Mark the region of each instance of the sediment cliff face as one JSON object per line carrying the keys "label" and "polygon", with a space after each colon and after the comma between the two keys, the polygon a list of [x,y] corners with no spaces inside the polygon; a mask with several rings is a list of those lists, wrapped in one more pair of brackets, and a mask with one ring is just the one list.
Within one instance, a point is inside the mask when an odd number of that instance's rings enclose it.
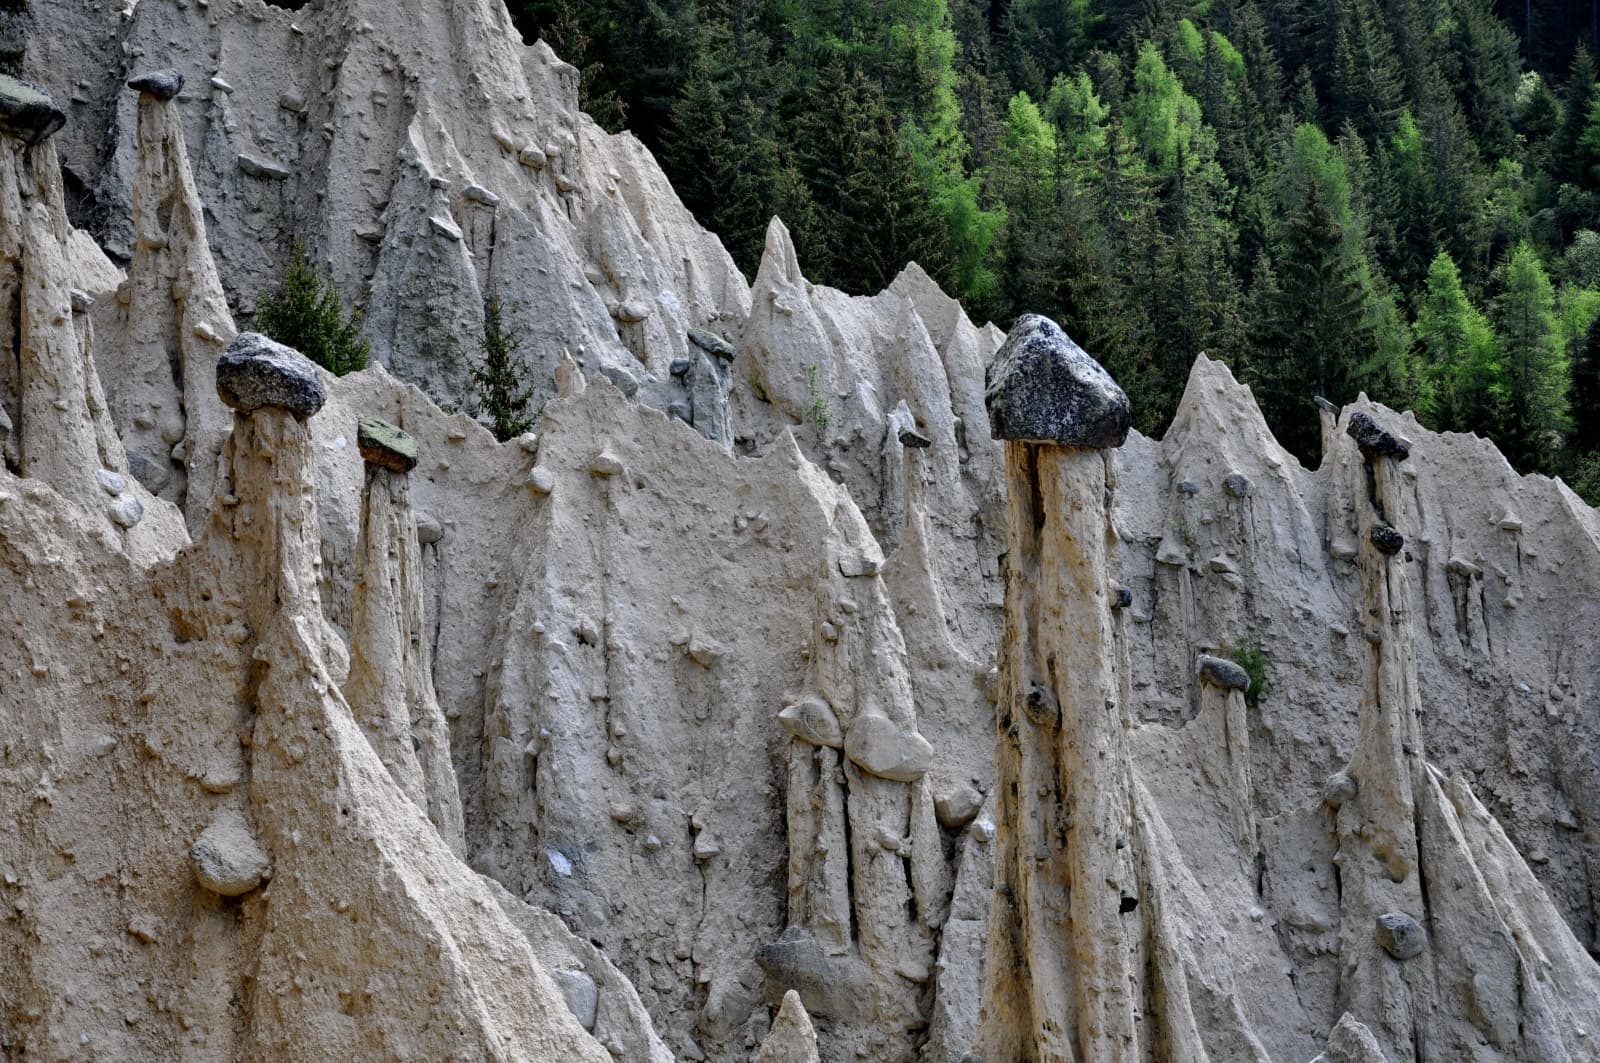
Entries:
{"label": "sediment cliff face", "polygon": [[[1485,441],[1436,434],[1368,402],[1325,414],[1323,463],[1307,470],[1275,444],[1246,388],[1203,356],[1165,439],[1130,434],[1115,384],[1042,318],[979,328],[914,265],[871,298],[811,286],[778,220],[753,285],[687,213],[636,140],[604,134],[576,109],[576,73],[541,45],[523,49],[493,0],[337,1],[291,12],[257,1],[33,6],[24,68],[64,120],[0,130],[0,428],[0,624],[0,812],[19,825],[0,845],[0,1045],[45,1059],[432,1058],[690,1060],[1572,1059],[1600,1059],[1596,939],[1600,915],[1600,666],[1600,517],[1554,480],[1518,477]],[[338,379],[242,330],[294,236],[365,309],[378,365]],[[460,412],[487,297],[501,301],[543,405],[535,430],[503,444]]]}

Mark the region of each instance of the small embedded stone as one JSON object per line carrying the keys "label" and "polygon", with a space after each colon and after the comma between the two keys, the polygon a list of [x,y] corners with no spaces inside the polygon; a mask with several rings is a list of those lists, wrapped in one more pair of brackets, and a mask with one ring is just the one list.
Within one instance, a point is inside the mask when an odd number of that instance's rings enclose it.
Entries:
{"label": "small embedded stone", "polygon": [[144,517],[144,508],[139,499],[133,494],[123,494],[113,500],[107,511],[112,522],[125,529],[133,529]]}
{"label": "small embedded stone", "polygon": [[1218,657],[1203,654],[1198,656],[1196,668],[1202,683],[1212,685],[1225,690],[1247,690],[1250,684],[1250,678],[1245,669],[1233,661]]}
{"label": "small embedded stone", "polygon": [[98,483],[107,494],[114,497],[122,494],[126,488],[126,477],[115,471],[103,468],[96,470],[95,476]]}
{"label": "small embedded stone", "polygon": [[643,301],[629,299],[618,304],[614,316],[623,323],[637,323],[645,320],[651,315],[653,308]]}
{"label": "small embedded stone", "polygon": [[1375,522],[1370,532],[1370,539],[1375,548],[1381,553],[1388,556],[1396,555],[1404,546],[1404,536],[1396,529],[1384,522]]}
{"label": "small embedded stone", "polygon": [[1115,583],[1112,589],[1112,608],[1117,609],[1125,609],[1132,606],[1132,594],[1131,589],[1121,583]]}
{"label": "small embedded stone", "polygon": [[1073,342],[1057,324],[1043,316],[1030,314],[1018,318],[987,371],[985,399],[993,438],[1020,441],[1051,442],[1072,446],[1104,449],[1122,445],[1131,426],[1131,406],[1126,394],[1103,367]]}
{"label": "small embedded stone", "polygon": [[899,782],[911,782],[924,776],[932,762],[933,748],[925,738],[916,732],[902,727],[882,715],[871,714],[858,717],[850,727],[845,738],[844,749],[847,757],[862,770],[877,777]]}
{"label": "small embedded stone", "polygon": [[1241,499],[1253,494],[1253,485],[1249,478],[1243,474],[1235,472],[1224,478],[1223,485],[1225,492],[1232,497]]}
{"label": "small embedded stone", "polygon": [[1061,711],[1058,698],[1052,690],[1038,682],[1033,682],[1023,700],[1024,710],[1030,720],[1041,727],[1058,727],[1061,719]]}
{"label": "small embedded stone", "polygon": [[608,451],[603,450],[594,456],[589,465],[589,471],[594,477],[608,478],[621,474],[623,470],[623,463],[617,457]]}
{"label": "small embedded stone", "polygon": [[727,361],[732,361],[736,355],[736,350],[731,343],[719,335],[703,328],[690,328],[687,332],[687,337],[691,343],[708,353]]}
{"label": "small embedded stone", "polygon": [[217,362],[216,383],[219,396],[225,404],[238,411],[248,413],[264,407],[282,408],[302,419],[319,412],[326,400],[326,390],[313,363],[299,352],[258,333],[244,332],[238,335]]}
{"label": "small embedded stone", "polygon": [[138,75],[128,80],[126,84],[131,89],[161,101],[168,101],[177,97],[181,92],[185,83],[184,75],[173,69],[163,69]]}
{"label": "small embedded stone", "polygon": [[715,642],[700,635],[696,635],[690,638],[687,648],[687,655],[698,664],[706,668],[713,668],[720,661],[723,654],[722,648]]}
{"label": "small embedded stone", "polygon": [[418,543],[424,545],[435,544],[442,540],[445,531],[440,521],[429,513],[424,511],[417,511],[415,515]]}
{"label": "small embedded stone", "polygon": [[241,153],[237,157],[237,165],[240,171],[251,177],[267,180],[285,180],[291,176],[291,172],[286,168],[273,162]]}
{"label": "small embedded stone", "polygon": [[669,372],[671,376],[678,377],[683,377],[689,372],[694,363],[689,359],[674,359],[669,366]]}
{"label": "small embedded stone", "polygon": [[8,75],[0,75],[0,128],[29,145],[38,144],[53,134],[65,124],[66,115],[42,88]]}
{"label": "small embedded stone", "polygon": [[1425,930],[1408,914],[1401,912],[1391,912],[1378,917],[1376,924],[1376,935],[1378,943],[1391,957],[1403,961],[1418,957],[1424,950],[1427,942]]}
{"label": "small embedded stone", "polygon": [[462,192],[463,199],[491,207],[498,205],[499,196],[482,186],[474,183],[468,185]]}
{"label": "small embedded stone", "polygon": [[269,877],[269,858],[237,813],[221,812],[205,830],[191,848],[189,857],[197,880],[202,887],[221,896],[231,897],[239,896],[256,888]]}
{"label": "small embedded stone", "polygon": [[958,830],[964,827],[975,819],[982,806],[982,796],[973,786],[963,785],[935,797],[935,815],[940,824],[947,829]]}
{"label": "small embedded stone", "polygon": [[778,714],[779,723],[794,737],[815,746],[837,748],[843,745],[843,732],[836,715],[832,709],[822,698],[808,694],[785,706]]}
{"label": "small embedded stone", "polygon": [[540,495],[548,495],[553,491],[555,484],[554,474],[548,469],[543,467],[536,467],[529,472],[528,485],[531,490]]}
{"label": "small embedded stone", "polygon": [[592,1032],[596,1021],[598,1005],[598,987],[593,978],[583,971],[575,970],[557,970],[552,973],[552,978],[562,995],[567,1007],[585,1029]]}
{"label": "small embedded stone", "polygon": [[417,463],[417,450],[415,438],[392,423],[376,418],[361,418],[358,423],[357,439],[359,453],[365,462],[399,473],[409,472]]}
{"label": "small embedded stone", "polygon": [[1334,809],[1338,809],[1357,795],[1358,787],[1356,780],[1346,772],[1340,771],[1329,776],[1324,785],[1322,792],[1322,801]]}
{"label": "small embedded stone", "polygon": [[86,292],[80,289],[72,289],[69,294],[70,301],[73,313],[79,315],[86,314],[93,306],[96,300]]}
{"label": "small embedded stone", "polygon": [[1411,446],[1410,442],[1380,426],[1372,417],[1363,412],[1357,411],[1350,416],[1345,432],[1355,441],[1365,457],[1370,458],[1384,456],[1403,460],[1409,456]]}

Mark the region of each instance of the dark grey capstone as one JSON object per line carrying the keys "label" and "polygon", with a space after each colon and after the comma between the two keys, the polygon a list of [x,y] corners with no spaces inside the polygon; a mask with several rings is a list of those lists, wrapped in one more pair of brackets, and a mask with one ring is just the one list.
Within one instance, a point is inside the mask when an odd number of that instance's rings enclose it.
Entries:
{"label": "dark grey capstone", "polygon": [[1427,942],[1426,933],[1416,920],[1402,912],[1391,912],[1377,917],[1376,935],[1379,945],[1393,958],[1404,961],[1417,957],[1424,951]]}
{"label": "dark grey capstone", "polygon": [[1119,583],[1114,585],[1112,606],[1116,609],[1126,609],[1132,605],[1132,591],[1126,586]]}
{"label": "dark grey capstone", "polygon": [[216,364],[216,382],[219,396],[226,405],[245,413],[269,406],[284,409],[301,418],[309,417],[321,409],[326,400],[326,390],[313,363],[299,352],[258,333],[244,331],[232,342]]}
{"label": "dark grey capstone", "polygon": [[1314,397],[1314,401],[1319,410],[1337,415],[1340,408],[1324,397],[1319,395]]}
{"label": "dark grey capstone", "polygon": [[918,448],[927,448],[931,446],[931,439],[910,428],[901,428],[898,432],[897,437],[902,446]]}
{"label": "dark grey capstone", "polygon": [[1199,486],[1192,481],[1188,480],[1182,480],[1177,484],[1177,488],[1180,493],[1191,496],[1198,494],[1200,490]]}
{"label": "dark grey capstone", "polygon": [[365,462],[405,474],[414,468],[418,461],[416,441],[412,436],[393,424],[377,418],[361,418],[358,423],[357,439],[359,452]]}
{"label": "dark grey capstone", "polygon": [[705,329],[691,328],[687,331],[687,336],[691,343],[708,353],[716,356],[726,361],[732,361],[736,355],[736,351],[732,344],[722,337]]}
{"label": "dark grey capstone", "polygon": [[672,377],[681,377],[687,374],[693,366],[693,362],[689,359],[676,359],[671,362],[669,366],[669,372]]}
{"label": "dark grey capstone", "polygon": [[1356,442],[1365,457],[1387,456],[1402,460],[1409,456],[1410,442],[1383,428],[1368,414],[1359,411],[1351,414],[1345,431]]}
{"label": "dark grey capstone", "polygon": [[174,69],[164,69],[141,74],[127,81],[127,87],[162,101],[172,100],[180,94],[185,84],[185,76]]}
{"label": "dark grey capstone", "polygon": [[0,75],[0,127],[29,145],[34,145],[49,137],[65,124],[66,116],[42,88],[8,75]]}
{"label": "dark grey capstone", "polygon": [[1223,658],[1202,654],[1197,658],[1197,671],[1202,682],[1222,688],[1242,691],[1247,690],[1250,684],[1250,677],[1244,668],[1232,661]]}
{"label": "dark grey capstone", "polygon": [[1032,314],[1019,317],[987,370],[985,399],[994,439],[1059,443],[1070,446],[1105,449],[1122,445],[1131,425],[1131,406],[1125,393],[1106,371],[1048,318]]}
{"label": "dark grey capstone", "polygon": [[1253,485],[1249,478],[1243,474],[1235,472],[1227,476],[1223,481],[1223,486],[1226,493],[1235,498],[1246,498],[1253,492]]}
{"label": "dark grey capstone", "polygon": [[1404,536],[1396,529],[1384,522],[1375,522],[1371,530],[1370,539],[1374,546],[1379,552],[1389,556],[1397,554],[1404,546]]}

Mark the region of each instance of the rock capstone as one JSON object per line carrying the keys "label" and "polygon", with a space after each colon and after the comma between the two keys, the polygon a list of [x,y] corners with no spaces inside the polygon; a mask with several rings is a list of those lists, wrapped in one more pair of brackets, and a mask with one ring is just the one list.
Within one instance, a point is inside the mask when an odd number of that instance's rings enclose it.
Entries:
{"label": "rock capstone", "polygon": [[862,770],[877,777],[899,782],[912,782],[924,775],[932,763],[933,749],[928,740],[916,732],[901,727],[884,716],[871,714],[857,717],[846,734],[844,749],[846,756]]}
{"label": "rock capstone", "polygon": [[55,104],[49,95],[37,86],[8,75],[0,75],[0,128],[29,145],[37,144],[52,135],[65,124],[65,114]]}
{"label": "rock capstone", "polygon": [[138,75],[126,81],[128,87],[143,94],[147,94],[158,100],[166,101],[174,99],[181,93],[185,83],[184,75],[173,69],[163,69]]}
{"label": "rock capstone", "polygon": [[1375,548],[1385,555],[1391,556],[1396,554],[1403,548],[1405,540],[1403,534],[1385,522],[1375,522],[1370,531],[1370,538]]}
{"label": "rock capstone", "polygon": [[1364,456],[1369,458],[1385,456],[1403,460],[1409,456],[1411,445],[1408,441],[1381,427],[1374,419],[1364,412],[1353,412],[1347,424],[1346,432],[1357,444]]}
{"label": "rock capstone", "polygon": [[1072,446],[1104,449],[1122,445],[1131,426],[1131,406],[1125,393],[1109,374],[1049,319],[1038,315],[1025,315],[1018,319],[987,370],[985,399],[994,439],[1049,442]]}
{"label": "rock capstone", "polygon": [[267,406],[282,408],[301,418],[309,417],[321,409],[326,400],[326,390],[312,362],[299,352],[258,333],[242,332],[232,342],[216,364],[216,383],[219,396],[226,405],[246,414]]}
{"label": "rock capstone", "polygon": [[357,441],[359,451],[364,461],[400,473],[409,472],[417,464],[417,449],[414,437],[389,422],[375,418],[361,418],[358,423]]}
{"label": "rock capstone", "polygon": [[1376,936],[1378,944],[1391,956],[1398,960],[1407,960],[1420,956],[1426,945],[1426,932],[1412,917],[1402,912],[1390,912],[1378,917],[1376,924]]}
{"label": "rock capstone", "polygon": [[1201,654],[1197,659],[1197,672],[1202,682],[1227,690],[1247,690],[1250,684],[1250,678],[1245,669],[1233,661],[1209,655]]}

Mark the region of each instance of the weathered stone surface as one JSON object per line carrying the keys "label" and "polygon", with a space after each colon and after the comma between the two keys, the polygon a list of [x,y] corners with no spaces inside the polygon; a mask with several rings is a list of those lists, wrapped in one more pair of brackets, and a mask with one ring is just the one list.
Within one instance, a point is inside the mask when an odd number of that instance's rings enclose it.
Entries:
{"label": "weathered stone surface", "polygon": [[326,390],[313,363],[302,354],[259,333],[243,332],[233,341],[216,365],[217,392],[226,405],[245,413],[269,406],[282,408],[301,418],[309,417],[321,409],[326,400]]}
{"label": "weathered stone surface", "polygon": [[1247,690],[1250,684],[1250,678],[1245,669],[1233,661],[1210,655],[1203,654],[1198,656],[1196,663],[1196,670],[1202,682],[1226,690]]}
{"label": "weathered stone surface", "polygon": [[778,714],[778,720],[792,736],[813,745],[840,748],[843,744],[843,735],[837,716],[824,700],[815,696],[805,696],[784,707]]}
{"label": "weathered stone surface", "polygon": [[219,895],[229,897],[239,896],[256,888],[269,876],[269,857],[238,813],[223,812],[212,821],[190,849],[189,857],[197,880],[202,887]]}
{"label": "weathered stone surface", "polygon": [[1121,445],[1131,426],[1131,407],[1127,396],[1108,373],[1049,319],[1035,314],[1019,318],[987,370],[985,399],[994,438],[1058,443],[1072,446],[1102,449]]}
{"label": "weathered stone surface", "polygon": [[845,738],[844,749],[850,760],[867,773],[892,781],[911,782],[925,774],[932,762],[933,748],[925,738],[914,731],[907,730],[885,717],[871,714],[858,717],[850,726]]}
{"label": "weathered stone surface", "polygon": [[409,472],[417,464],[417,448],[415,439],[397,426],[378,418],[361,418],[358,423],[358,449],[364,461],[401,473]]}
{"label": "weathered stone surface", "polygon": [[1403,460],[1409,456],[1411,447],[1410,442],[1380,426],[1370,415],[1357,410],[1350,416],[1346,429],[1347,434],[1354,439],[1365,457],[1392,457]]}
{"label": "weathered stone surface", "polygon": [[174,69],[164,69],[144,73],[127,80],[127,86],[136,91],[162,101],[172,100],[180,94],[185,84],[185,76]]}
{"label": "weathered stone surface", "polygon": [[1427,932],[1409,915],[1402,912],[1389,912],[1378,917],[1376,925],[1377,942],[1389,955],[1398,960],[1409,960],[1421,955],[1427,944]]}
{"label": "weathered stone surface", "polygon": [[1388,524],[1381,522],[1374,522],[1370,532],[1370,538],[1375,548],[1385,555],[1391,556],[1397,554],[1404,546],[1405,540],[1403,534]]}
{"label": "weathered stone surface", "polygon": [[0,75],[0,128],[30,145],[39,143],[61,128],[65,123],[65,115],[44,90],[28,82],[6,75]]}

